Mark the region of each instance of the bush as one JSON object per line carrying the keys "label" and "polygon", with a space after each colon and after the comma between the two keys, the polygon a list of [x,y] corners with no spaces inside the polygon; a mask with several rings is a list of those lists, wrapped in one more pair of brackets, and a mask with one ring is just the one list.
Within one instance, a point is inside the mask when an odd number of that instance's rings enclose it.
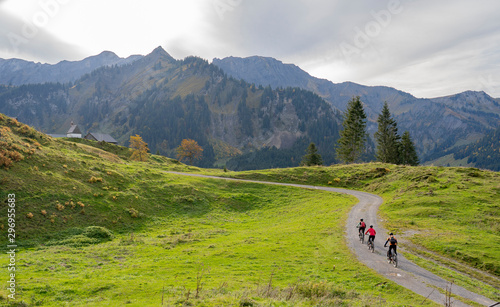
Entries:
{"label": "bush", "polygon": [[95,226],[90,226],[84,229],[83,235],[88,237],[89,238],[93,238],[103,240],[110,240],[114,238],[113,234],[107,229],[105,227]]}
{"label": "bush", "polygon": [[103,182],[103,179],[100,177],[96,177],[92,176],[88,181],[90,183]]}
{"label": "bush", "polygon": [[0,167],[3,166],[6,168],[9,168],[12,164],[13,163],[11,159],[7,156],[0,152]]}
{"label": "bush", "polygon": [[128,210],[131,216],[131,217],[135,218],[139,217],[139,211],[135,210],[137,209],[131,208]]}

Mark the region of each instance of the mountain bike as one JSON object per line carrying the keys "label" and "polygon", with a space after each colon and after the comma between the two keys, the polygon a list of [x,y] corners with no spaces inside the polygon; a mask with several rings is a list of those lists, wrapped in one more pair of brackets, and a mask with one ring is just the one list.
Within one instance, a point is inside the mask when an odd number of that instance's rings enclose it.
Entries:
{"label": "mountain bike", "polygon": [[397,254],[393,254],[392,251],[389,255],[389,260],[388,262],[393,264],[394,267],[397,267],[398,263]]}
{"label": "mountain bike", "polygon": [[374,253],[374,244],[373,240],[368,239],[368,244],[367,242],[368,246],[368,249],[371,250],[372,253]]}
{"label": "mountain bike", "polygon": [[365,236],[364,231],[359,231],[359,238],[362,244],[364,243],[364,240]]}

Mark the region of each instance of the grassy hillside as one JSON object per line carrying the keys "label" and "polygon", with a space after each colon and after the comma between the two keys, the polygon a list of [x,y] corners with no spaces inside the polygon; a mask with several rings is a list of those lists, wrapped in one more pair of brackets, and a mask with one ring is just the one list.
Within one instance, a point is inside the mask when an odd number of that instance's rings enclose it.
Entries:
{"label": "grassy hillside", "polygon": [[[343,221],[355,198],[299,189],[194,178],[165,174],[163,170],[202,171],[179,164],[174,160],[153,156],[147,164],[130,161],[127,148],[81,140],[76,142],[49,138],[5,116],[0,116],[1,139],[11,150],[23,152],[23,158],[0,169],[2,187],[0,197],[7,200],[7,194],[16,194],[16,238],[19,249],[17,256],[18,300],[34,306],[88,305],[129,306],[159,305],[163,301],[165,305],[202,305],[206,306],[239,305],[253,306],[273,302],[288,306],[343,303],[348,304],[375,301],[381,304],[398,302],[402,299],[410,301],[421,298],[382,278],[355,261],[343,241]],[[0,219],[3,249],[7,244],[7,220],[4,214]],[[0,294],[4,303],[7,296],[6,288],[1,288]],[[6,202],[2,200],[2,211],[6,212]],[[202,170],[206,173],[223,172]]]}
{"label": "grassy hillside", "polygon": [[[444,209],[433,217],[399,212],[422,205],[412,201],[406,208],[400,199],[410,199],[422,190],[435,195],[421,195],[423,201],[443,194],[447,189],[464,191],[454,200],[461,204],[462,197],[475,196],[476,205],[486,216],[482,222],[492,223],[498,219],[498,174],[470,169],[407,168],[394,166],[364,165],[285,169],[248,173],[235,173],[189,167],[167,158],[151,156],[148,163],[131,162],[128,148],[88,141],[52,139],[0,114],[2,155],[12,161],[0,168],[0,193],[2,212],[6,212],[7,194],[16,194],[16,213],[18,300],[30,306],[146,306],[150,305],[249,306],[269,305],[292,306],[374,305],[381,306],[420,302],[422,306],[433,304],[369,270],[352,256],[344,241],[344,220],[356,200],[347,196],[295,188],[187,177],[164,173],[168,170],[350,187],[382,193],[388,202],[383,213],[394,218],[388,226],[392,229],[425,229],[417,243],[433,248],[437,242],[443,248],[467,235],[459,226],[449,225],[461,237],[435,236],[441,223],[430,223],[435,219],[447,219],[450,212]],[[471,236],[486,235],[485,247],[498,248],[498,234],[488,234],[484,227],[472,226]],[[498,266],[498,254],[493,251],[479,253],[477,266],[482,268],[491,262],[493,274]],[[6,249],[7,217],[4,213],[0,218],[1,248]],[[14,304],[6,301],[7,290],[0,288],[1,303]],[[464,222],[477,218],[458,210]],[[499,298],[491,288],[485,287],[483,294]],[[436,184],[450,177],[448,187],[437,188]],[[474,249],[458,249],[463,255]],[[432,174],[423,180],[417,176]]]}
{"label": "grassy hillside", "polygon": [[[235,173],[233,177],[273,181],[280,181],[338,187],[361,190],[381,195],[385,201],[380,210],[386,228],[394,232],[408,242],[404,247],[420,257],[429,258],[434,264],[426,263],[430,269],[443,274],[451,280],[461,279],[459,275],[448,272],[439,272],[439,265],[443,264],[491,284],[498,289],[500,285],[499,279],[500,273],[500,173],[473,168],[411,167],[375,163],[370,164],[346,165],[342,166],[278,169],[254,172]],[[491,294],[498,298],[500,294],[498,290],[490,289]],[[469,288],[476,289],[483,286],[474,285],[469,279]]]}

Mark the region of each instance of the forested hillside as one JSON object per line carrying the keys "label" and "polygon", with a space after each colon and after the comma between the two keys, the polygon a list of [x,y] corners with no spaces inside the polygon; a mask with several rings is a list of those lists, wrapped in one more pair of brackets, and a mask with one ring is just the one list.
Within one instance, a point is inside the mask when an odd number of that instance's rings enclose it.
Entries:
{"label": "forested hillside", "polygon": [[[88,131],[108,133],[115,137],[121,144],[127,145],[130,135],[140,134],[148,144],[151,151],[175,157],[175,150],[183,139],[193,139],[203,147],[203,158],[198,164],[202,166],[224,165],[228,163],[236,169],[247,168],[247,162],[239,160],[227,161],[239,155],[270,150],[275,152],[273,158],[282,161],[281,166],[297,166],[310,141],[315,142],[328,165],[335,162],[333,153],[339,130],[340,114],[336,112],[318,95],[298,88],[275,89],[260,87],[227,76],[217,67],[198,57],[188,57],[183,60],[175,60],[162,49],[158,48],[147,56],[127,65],[102,67],[82,77],[73,84],[24,85],[19,87],[3,86],[0,92],[0,111],[34,127],[46,133],[65,133],[71,121],[78,123],[85,135]],[[267,162],[260,158],[255,168],[264,168]],[[295,153],[290,156],[290,149]]]}
{"label": "forested hillside", "polygon": [[[455,147],[472,143],[500,125],[500,103],[483,92],[468,91],[454,95],[429,99],[417,98],[408,93],[403,92],[393,88],[382,86],[365,86],[351,82],[333,83],[327,80],[314,77],[292,64],[285,64],[273,58],[253,56],[246,58],[230,57],[222,59],[214,59],[213,63],[223,69],[227,74],[259,85],[275,87],[295,86],[315,92],[331,104],[334,109],[345,111],[348,100],[354,96],[360,96],[368,118],[368,132],[372,137],[377,129],[376,120],[382,109],[383,103],[387,102],[391,111],[398,123],[400,134],[408,130],[414,140],[421,162],[431,162],[446,155]],[[500,160],[500,154],[496,154],[496,161]]]}
{"label": "forested hillside", "polygon": [[500,156],[500,128],[497,129],[489,133],[478,141],[469,145],[465,145],[455,149],[454,151],[454,157],[456,160],[467,158],[467,163],[474,163],[476,167],[490,169],[496,171],[500,171],[500,159],[497,158]]}

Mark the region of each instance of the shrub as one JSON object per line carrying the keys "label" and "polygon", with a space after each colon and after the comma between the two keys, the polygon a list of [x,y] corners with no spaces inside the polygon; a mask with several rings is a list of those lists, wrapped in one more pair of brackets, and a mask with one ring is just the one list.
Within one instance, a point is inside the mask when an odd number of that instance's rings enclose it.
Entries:
{"label": "shrub", "polygon": [[31,212],[27,214],[27,218],[31,219],[32,217],[33,219],[33,215]]}
{"label": "shrub", "polygon": [[9,151],[8,153],[10,157],[14,162],[18,162],[24,159],[23,155],[16,151]]}
{"label": "shrub", "polygon": [[135,218],[139,217],[139,213],[136,209],[132,208],[131,209],[130,207],[129,212],[131,216],[131,217]]}
{"label": "shrub", "polygon": [[83,235],[88,236],[86,237],[102,240],[109,240],[113,239],[113,235],[107,228],[99,226],[88,226],[90,227],[86,227],[83,233]]}
{"label": "shrub", "polygon": [[3,154],[5,153],[0,152],[0,167],[3,166],[6,168],[9,168],[12,164],[13,163],[11,159],[7,156]]}
{"label": "shrub", "polygon": [[102,182],[104,180],[100,177],[96,177],[92,176],[91,177],[88,181],[90,183]]}

